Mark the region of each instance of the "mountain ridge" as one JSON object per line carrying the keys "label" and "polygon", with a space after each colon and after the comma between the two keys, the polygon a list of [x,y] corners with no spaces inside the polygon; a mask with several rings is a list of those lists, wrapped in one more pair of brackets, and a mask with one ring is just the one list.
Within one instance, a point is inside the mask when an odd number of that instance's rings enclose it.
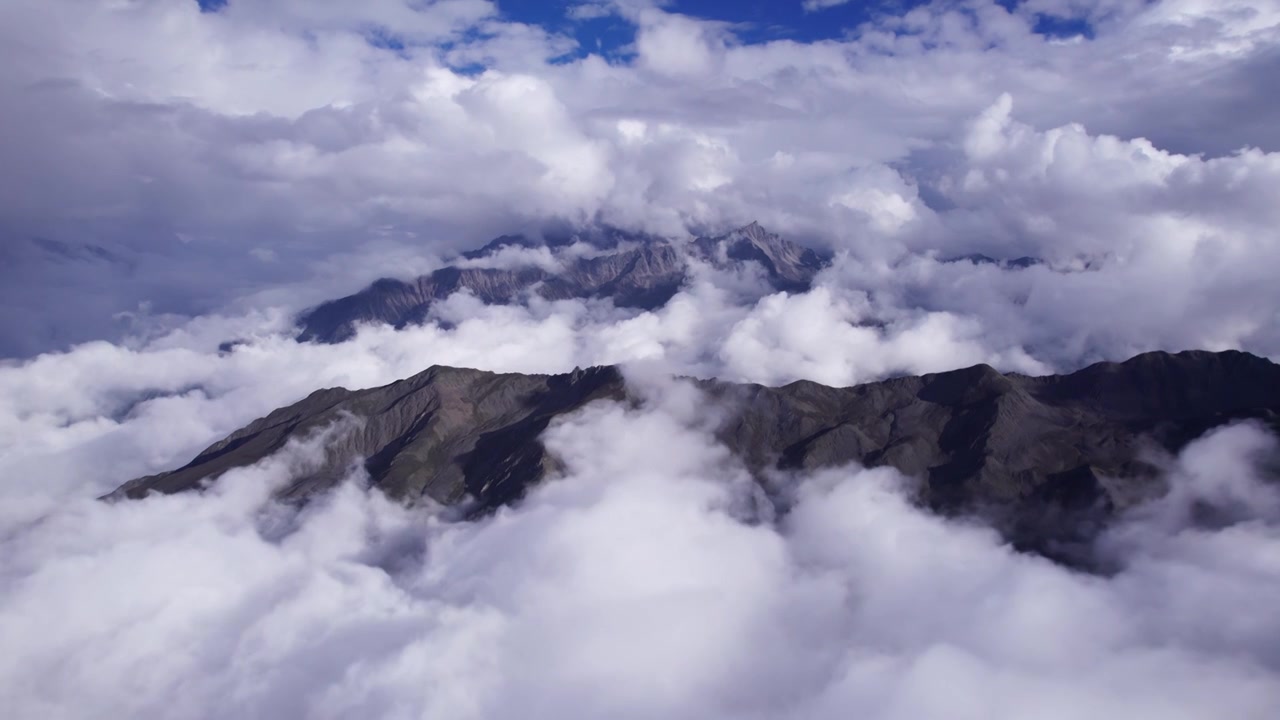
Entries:
{"label": "mountain ridge", "polygon": [[[1145,353],[1122,363],[1099,363],[1070,374],[1035,377],[1001,373],[987,365],[837,388],[802,380],[778,387],[707,380],[689,380],[727,412],[715,435],[770,493],[780,473],[845,465],[888,466],[921,481],[919,502],[940,513],[987,513],[1010,543],[1048,555],[1067,555],[1117,513],[1158,491],[1158,469],[1145,458],[1154,447],[1173,453],[1214,426],[1255,419],[1280,432],[1280,366],[1244,352]],[[127,482],[107,497],[114,499],[195,490],[227,470],[258,462],[285,445],[349,416],[360,420],[354,429],[330,442],[323,470],[295,480],[280,492],[282,498],[301,502],[326,491],[362,462],[372,485],[398,501],[411,505],[428,499],[479,514],[512,503],[559,468],[538,439],[552,421],[595,400],[637,402],[618,366],[603,366],[561,374],[517,374],[434,366],[409,378],[368,390],[325,389],[258,419],[209,447],[180,469]]]}
{"label": "mountain ridge", "polygon": [[[461,256],[461,262],[409,280],[381,278],[357,293],[322,303],[298,316],[298,341],[336,343],[351,338],[360,324],[386,324],[400,328],[425,321],[434,303],[460,291],[468,291],[487,304],[511,304],[532,292],[547,300],[607,298],[621,308],[654,309],[663,305],[688,281],[691,261],[699,261],[723,269],[751,262],[761,265],[770,291],[805,291],[828,260],[823,255],[784,239],[753,222],[723,235],[698,237],[686,242],[618,231],[603,231],[583,236],[559,235],[536,240],[525,236],[504,236]],[[534,265],[519,267],[478,267],[473,264],[508,248],[565,249],[581,241],[600,252],[588,256],[556,255],[562,268],[554,270]]]}

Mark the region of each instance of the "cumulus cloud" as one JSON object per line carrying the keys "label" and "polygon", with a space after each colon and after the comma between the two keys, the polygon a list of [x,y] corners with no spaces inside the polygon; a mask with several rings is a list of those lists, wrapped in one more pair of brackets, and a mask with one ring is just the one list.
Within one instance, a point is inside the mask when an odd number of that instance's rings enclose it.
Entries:
{"label": "cumulus cloud", "polygon": [[[981,363],[1035,375],[1154,349],[1237,348],[1280,359],[1279,141],[1274,77],[1280,9],[1274,0],[939,2],[876,18],[837,41],[742,43],[730,25],[687,17],[653,2],[579,4],[576,19],[612,14],[635,26],[635,45],[607,60],[553,30],[512,21],[489,1],[233,2],[211,14],[184,0],[126,3],[19,0],[0,5],[0,330],[0,423],[0,692],[22,717],[551,717],[1210,717],[1269,718],[1280,702],[1280,585],[1273,439],[1250,425],[1216,431],[1173,458],[1159,458],[1170,492],[1127,516],[1099,542],[1112,574],[1087,577],[1012,551],[982,526],[923,515],[909,503],[911,478],[855,467],[776,479],[794,496],[789,514],[773,518],[744,471],[713,438],[717,410],[670,374],[778,384],[803,378],[839,385]],[[125,480],[176,466],[219,437],[322,386],[380,386],[436,363],[532,373],[625,362],[644,407],[592,406],[549,430],[544,440],[567,468],[520,505],[474,524],[393,505],[354,477],[305,509],[275,504],[270,491],[323,454],[325,435],[226,476],[205,493],[107,505],[93,499]],[[384,276],[412,277],[457,261],[454,252],[508,232],[601,224],[681,238],[754,220],[836,255],[809,293],[763,293],[756,270],[701,268],[666,307],[643,312],[583,299],[493,308],[464,293],[440,302],[421,328],[367,327],[341,346],[295,344],[290,334],[295,312]],[[508,249],[468,266],[553,268],[590,247]],[[1088,22],[1088,37],[1048,37],[1034,30],[1041,15]]]}
{"label": "cumulus cloud", "polygon": [[[1280,352],[1275,311],[1280,299],[1267,269],[1280,262],[1273,228],[1280,222],[1267,194],[1280,175],[1276,154],[1253,151],[1211,159],[1167,153],[1146,142],[1092,134],[1078,125],[1038,131],[1014,118],[1010,99],[1003,97],[970,123],[962,154],[925,188],[884,165],[845,179],[841,210],[862,226],[861,236],[845,239],[832,265],[809,294],[759,296],[758,281],[705,267],[668,306],[649,313],[623,312],[601,302],[535,302],[529,307],[489,308],[463,297],[440,306],[429,326],[400,335],[372,328],[357,343],[380,364],[415,347],[416,364],[395,365],[405,375],[435,361],[503,370],[549,371],[594,364],[657,359],[670,371],[760,382],[784,382],[801,377],[846,385],[903,372],[928,372],[981,361],[1022,373],[1070,370],[1097,359],[1116,359],[1152,349],[1243,349],[1275,358]],[[129,315],[137,352],[148,353],[180,346],[206,354],[228,339],[259,339],[272,352],[320,358],[328,350],[292,347],[277,334],[288,333],[292,313],[382,275],[425,273],[453,261],[431,249],[388,240],[316,265],[310,278],[242,299],[239,311],[181,326],[147,311]],[[564,257],[593,252],[581,244],[557,252],[512,248],[462,266],[557,267]],[[971,251],[1005,259],[1029,256],[1043,263],[1025,268],[948,261]],[[73,260],[98,273],[119,264],[81,248]],[[94,345],[55,362],[97,357]],[[519,364],[506,361],[502,348],[518,348]],[[306,379],[306,383],[333,381],[331,374]],[[922,199],[930,192],[944,200],[931,205]]]}
{"label": "cumulus cloud", "polygon": [[644,405],[595,404],[549,428],[545,440],[566,468],[520,504],[481,521],[458,523],[421,509],[405,510],[362,488],[358,475],[304,510],[274,504],[269,492],[323,453],[323,437],[289,448],[257,466],[229,472],[207,492],[106,505],[80,496],[21,526],[8,526],[0,569],[0,633],[10,651],[0,663],[0,683],[12,711],[22,716],[307,717],[562,717],[567,713],[636,717],[1027,717],[1267,717],[1280,699],[1280,628],[1271,609],[1280,598],[1275,503],[1210,527],[1197,526],[1187,513],[1199,498],[1222,501],[1272,494],[1251,458],[1275,449],[1274,440],[1247,425],[1218,431],[1170,462],[1171,493],[1156,508],[1117,527],[1111,547],[1121,565],[1111,577],[1085,576],[1010,550],[989,529],[927,515],[909,504],[910,482],[889,470],[852,467],[783,479],[796,498],[788,515],[769,519],[746,471],[712,438],[718,411],[690,387],[641,374],[631,379]]}
{"label": "cumulus cloud", "polygon": [[[1207,205],[1216,193],[1241,194],[1231,175],[1240,164],[1267,165],[1278,145],[1269,88],[1277,29],[1275,1],[1220,3],[1024,3],[1011,10],[997,2],[931,3],[903,15],[884,14],[837,42],[743,44],[729,25],[687,17],[647,2],[608,5],[636,29],[633,53],[618,61],[582,51],[571,37],[508,19],[490,3],[467,0],[427,3],[231,3],[210,14],[186,0],[96,5],[25,1],[4,5],[0,94],[11,111],[0,147],[0,233],[11,248],[42,238],[75,246],[101,246],[133,263],[130,273],[83,268],[14,250],[4,268],[5,354],[19,356],[124,332],[120,312],[200,315],[272,286],[311,279],[341,255],[455,249],[550,220],[614,225],[671,234],[740,225],[752,219],[812,243],[878,248],[931,221],[930,207],[945,194],[933,182],[981,165],[969,192],[996,186],[1012,149],[955,163],[954,153],[982,148],[966,140],[964,125],[1008,91],[1017,102],[1012,121],[1040,133],[1077,124],[1123,145],[1146,137],[1153,157],[1201,159],[1176,176]],[[970,245],[1059,213],[1084,222],[1088,213],[1044,195],[975,227],[939,224],[931,239],[959,234]],[[1069,43],[1034,32],[1037,13],[1087,18],[1095,28],[1092,38]],[[1090,228],[1092,246],[1128,229],[1108,212]],[[1271,217],[1254,204],[1239,210],[1261,225]],[[96,291],[87,294],[81,275],[98,278]],[[348,277],[348,290],[371,277]]]}

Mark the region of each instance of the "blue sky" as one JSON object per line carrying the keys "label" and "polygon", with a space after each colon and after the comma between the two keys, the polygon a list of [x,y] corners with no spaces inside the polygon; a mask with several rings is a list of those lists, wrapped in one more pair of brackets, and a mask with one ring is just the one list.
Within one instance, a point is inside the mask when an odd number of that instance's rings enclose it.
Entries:
{"label": "blue sky", "polygon": [[[815,12],[806,12],[799,0],[680,0],[665,6],[666,10],[696,17],[734,23],[736,34],[745,42],[762,42],[781,39],[789,39],[805,42],[839,37],[880,13],[900,13],[925,2],[925,0],[873,0],[866,2],[852,2]],[[579,3],[574,0],[500,0],[499,6],[507,16],[525,22],[568,29],[576,24],[575,33],[584,46],[594,47],[597,39],[603,40],[606,48],[626,37],[625,24],[616,18],[605,18],[572,24],[565,19],[567,9]]]}
{"label": "blue sky", "polygon": [[[800,42],[810,42],[844,37],[862,24],[879,16],[904,13],[930,0],[856,0],[814,11],[805,10],[803,0],[675,0],[664,5],[665,10],[704,19],[716,20],[732,24],[734,33],[744,43],[757,43],[788,39]],[[573,8],[583,4],[582,0],[497,0],[503,17],[571,35],[580,43],[580,55],[594,52],[612,56],[625,49],[634,40],[634,27],[616,15],[582,20],[569,17]],[[1091,35],[1091,28],[1085,20],[1039,16],[1036,31],[1047,35],[1068,36],[1079,34]],[[233,0],[196,0],[205,11],[215,11]],[[1022,0],[999,0],[1008,7],[1016,6]],[[380,43],[388,39],[379,35]]]}
{"label": "blue sky", "polygon": [[[666,10],[696,17],[733,23],[736,36],[745,43],[755,43],[786,39],[804,42],[841,38],[876,16],[902,14],[930,0],[854,0],[816,11],[807,11],[800,0],[676,0],[665,6]],[[608,53],[626,45],[633,37],[632,27],[615,16],[583,21],[571,21],[566,16],[570,8],[580,4],[580,0],[499,0],[500,9],[508,18],[572,33],[586,52],[601,50]],[[1090,34],[1090,28],[1084,20],[1067,20],[1040,16],[1036,30],[1049,35]],[[1001,4],[1011,7],[1017,5],[1021,0],[1002,0]]]}

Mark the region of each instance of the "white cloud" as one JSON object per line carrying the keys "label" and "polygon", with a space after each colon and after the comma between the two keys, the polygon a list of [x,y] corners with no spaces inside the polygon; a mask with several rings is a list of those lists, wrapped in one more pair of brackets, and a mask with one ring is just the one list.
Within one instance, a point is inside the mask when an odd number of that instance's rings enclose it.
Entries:
{"label": "white cloud", "polygon": [[[751,481],[712,438],[717,412],[687,386],[635,379],[647,406],[592,405],[548,430],[547,445],[566,462],[565,476],[541,486],[520,506],[479,522],[455,524],[396,506],[349,483],[301,512],[269,504],[267,492],[317,453],[320,443],[297,446],[255,468],[233,471],[206,493],[106,505],[85,498],[64,502],[37,522],[7,529],[0,570],[0,631],[10,651],[0,663],[0,684],[14,713],[66,718],[111,714],[135,717],[555,717],[577,712],[618,717],[871,717],[884,718],[1165,716],[1265,718],[1280,699],[1279,628],[1271,609],[1280,596],[1274,514],[1264,508],[1245,523],[1196,531],[1177,520],[1210,482],[1212,500],[1265,494],[1247,457],[1270,442],[1250,428],[1227,429],[1192,446],[1169,474],[1175,488],[1155,523],[1141,515],[1117,531],[1118,573],[1107,578],[1081,575],[1009,550],[989,531],[923,514],[905,501],[903,479],[888,470],[839,469],[794,479],[798,503],[779,525],[750,521]],[[1223,604],[1233,607],[1231,623],[1220,622]]]}
{"label": "white cloud", "polygon": [[[776,384],[802,377],[840,385],[979,362],[1035,374],[1152,349],[1237,348],[1280,358],[1277,107],[1270,89],[1278,21],[1275,2],[1031,2],[1011,13],[995,2],[937,3],[868,24],[843,41],[741,45],[731,30],[639,3],[608,6],[638,26],[634,60],[565,59],[572,39],[503,19],[489,2],[235,3],[212,15],[185,1],[100,4],[23,0],[0,5],[0,100],[8,112],[0,152],[0,352],[25,355],[105,335],[115,322],[130,336],[0,365],[0,691],[18,716],[241,717],[532,717],[586,714],[631,717],[1261,717],[1280,705],[1276,493],[1257,479],[1252,458],[1275,448],[1254,429],[1228,428],[1165,463],[1174,491],[1105,538],[1117,574],[1087,578],[1009,551],[989,531],[920,514],[904,501],[893,472],[852,468],[795,478],[800,504],[782,525],[744,522],[746,475],[709,436],[716,416],[685,388],[649,382],[649,408],[592,407],[547,435],[569,470],[518,508],[478,524],[454,525],[348,486],[298,514],[265,498],[315,446],[231,474],[206,494],[106,505],[91,500],[125,479],[176,466],[218,437],[321,386],[378,386],[437,363],[537,373],[626,361],[638,377],[688,374]],[[604,222],[676,235],[751,221],[839,251],[811,293],[756,297],[760,276],[703,269],[667,307],[643,314],[583,300],[487,308],[465,294],[445,300],[421,329],[368,328],[343,346],[298,345],[288,336],[292,312],[385,275],[412,275],[441,267],[452,250],[549,221]],[[1089,19],[1095,38],[1064,44],[1032,33],[1034,11]],[[970,253],[1046,261],[1021,271],[942,259]],[[557,266],[551,252],[510,249],[488,264]],[[369,31],[387,29],[407,43],[399,52],[371,46]],[[1201,522],[1205,502],[1218,506],[1217,524]]]}
{"label": "white cloud", "polygon": [[723,43],[717,34],[714,26],[686,17],[653,10],[640,14],[636,43],[640,65],[662,75],[679,77],[707,75],[717,69],[719,56],[723,51]]}
{"label": "white cloud", "polygon": [[851,0],[803,0],[802,6],[808,12],[814,12],[845,4]]}
{"label": "white cloud", "polygon": [[572,19],[581,21],[609,17],[615,14],[617,11],[611,2],[594,1],[592,2],[582,2],[570,6],[566,13],[567,17]]}
{"label": "white cloud", "polygon": [[[0,229],[9,244],[33,237],[104,245],[135,260],[134,274],[111,273],[88,298],[76,271],[35,261],[5,277],[4,319],[17,354],[120,332],[110,318],[147,300],[157,313],[198,314],[284,281],[300,281],[342,254],[365,253],[370,239],[444,251],[551,219],[606,222],[669,233],[761,221],[788,234],[883,255],[931,221],[916,188],[957,170],[947,155],[966,143],[963,127],[1005,92],[1017,106],[1003,116],[1030,140],[995,134],[1005,162],[1018,152],[1025,171],[1038,134],[1058,127],[1057,153],[1092,145],[1075,126],[1120,139],[1115,149],[1129,153],[1137,138],[1149,138],[1150,171],[1205,150],[1213,176],[1191,183],[1205,198],[1249,192],[1260,198],[1239,211],[1269,220],[1261,179],[1235,184],[1228,174],[1240,165],[1267,166],[1270,154],[1229,154],[1243,145],[1277,149],[1266,85],[1276,16],[1270,3],[1041,6],[1038,11],[1086,15],[1098,24],[1095,39],[1066,46],[1033,33],[1031,10],[1009,12],[997,3],[930,4],[901,17],[882,16],[845,41],[741,45],[723,23],[704,22],[641,3],[610,6],[638,28],[635,60],[565,59],[573,39],[505,20],[484,2],[339,4],[233,3],[219,13],[202,13],[189,1],[87,7],[63,1],[6,3],[0,90],[11,113],[0,151],[5,201],[0,204]],[[1021,227],[1054,229],[1052,212],[1024,212],[1010,202],[1000,228],[959,228],[968,239]],[[365,35],[373,28],[391,28],[408,43],[401,52],[372,46]],[[1016,168],[975,168],[969,189]],[[1090,231],[1094,238],[1111,235],[1110,213]],[[954,244],[946,223],[927,242]],[[451,66],[479,62],[490,68],[477,76]],[[245,262],[268,249],[276,262]],[[1121,181],[1135,171],[1130,162],[1116,176]],[[1085,187],[1106,179],[1079,177]]]}

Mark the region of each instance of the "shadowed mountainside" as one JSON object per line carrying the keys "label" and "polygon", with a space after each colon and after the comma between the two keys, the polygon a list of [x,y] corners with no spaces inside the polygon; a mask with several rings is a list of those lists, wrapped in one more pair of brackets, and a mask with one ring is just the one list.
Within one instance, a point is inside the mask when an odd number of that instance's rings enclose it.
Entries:
{"label": "shadowed mountainside", "polygon": [[[412,280],[381,279],[356,294],[326,302],[304,313],[299,320],[299,340],[335,343],[351,338],[360,323],[380,323],[400,327],[422,323],[434,303],[464,289],[487,304],[517,303],[526,293],[533,292],[548,300],[579,298],[610,298],[617,306],[647,309],[660,307],[676,294],[687,279],[691,258],[721,268],[737,267],[747,262],[759,263],[772,290],[807,291],[815,275],[824,265],[824,259],[812,250],[798,246],[753,223],[723,236],[698,238],[686,244],[648,236],[623,237],[607,233],[588,239],[602,253],[588,257],[558,254],[559,271],[537,266],[509,267],[450,266]],[[508,247],[529,248],[537,247],[562,248],[572,243],[568,238],[549,238],[540,243],[521,236],[503,236],[477,251],[463,255],[469,261],[483,260]]]}
{"label": "shadowed mountainside", "polygon": [[[779,510],[785,510],[785,477],[770,470],[814,469],[856,462],[870,467],[887,465],[921,480],[919,501],[945,513],[982,512],[1017,546],[1069,560],[1115,512],[1160,491],[1156,469],[1143,458],[1157,447],[1173,453],[1211,427],[1252,418],[1280,432],[1280,366],[1245,352],[1146,353],[1123,363],[1100,363],[1069,375],[1036,377],[1000,373],[987,365],[836,389],[803,380],[778,388],[695,380],[708,397],[728,410],[717,436],[757,477]],[[295,480],[280,495],[301,501],[334,485],[357,463],[364,463],[372,483],[390,496],[408,504],[427,498],[481,513],[514,501],[558,466],[538,440],[550,421],[595,400],[636,402],[617,367],[598,367],[561,375],[500,374],[438,366],[388,386],[364,390],[326,389],[270,414],[211,446],[181,469],[128,482],[108,497],[140,497],[152,491],[170,493],[194,489],[226,470],[255,463],[294,440],[346,419],[357,420],[329,442],[324,470]]]}

